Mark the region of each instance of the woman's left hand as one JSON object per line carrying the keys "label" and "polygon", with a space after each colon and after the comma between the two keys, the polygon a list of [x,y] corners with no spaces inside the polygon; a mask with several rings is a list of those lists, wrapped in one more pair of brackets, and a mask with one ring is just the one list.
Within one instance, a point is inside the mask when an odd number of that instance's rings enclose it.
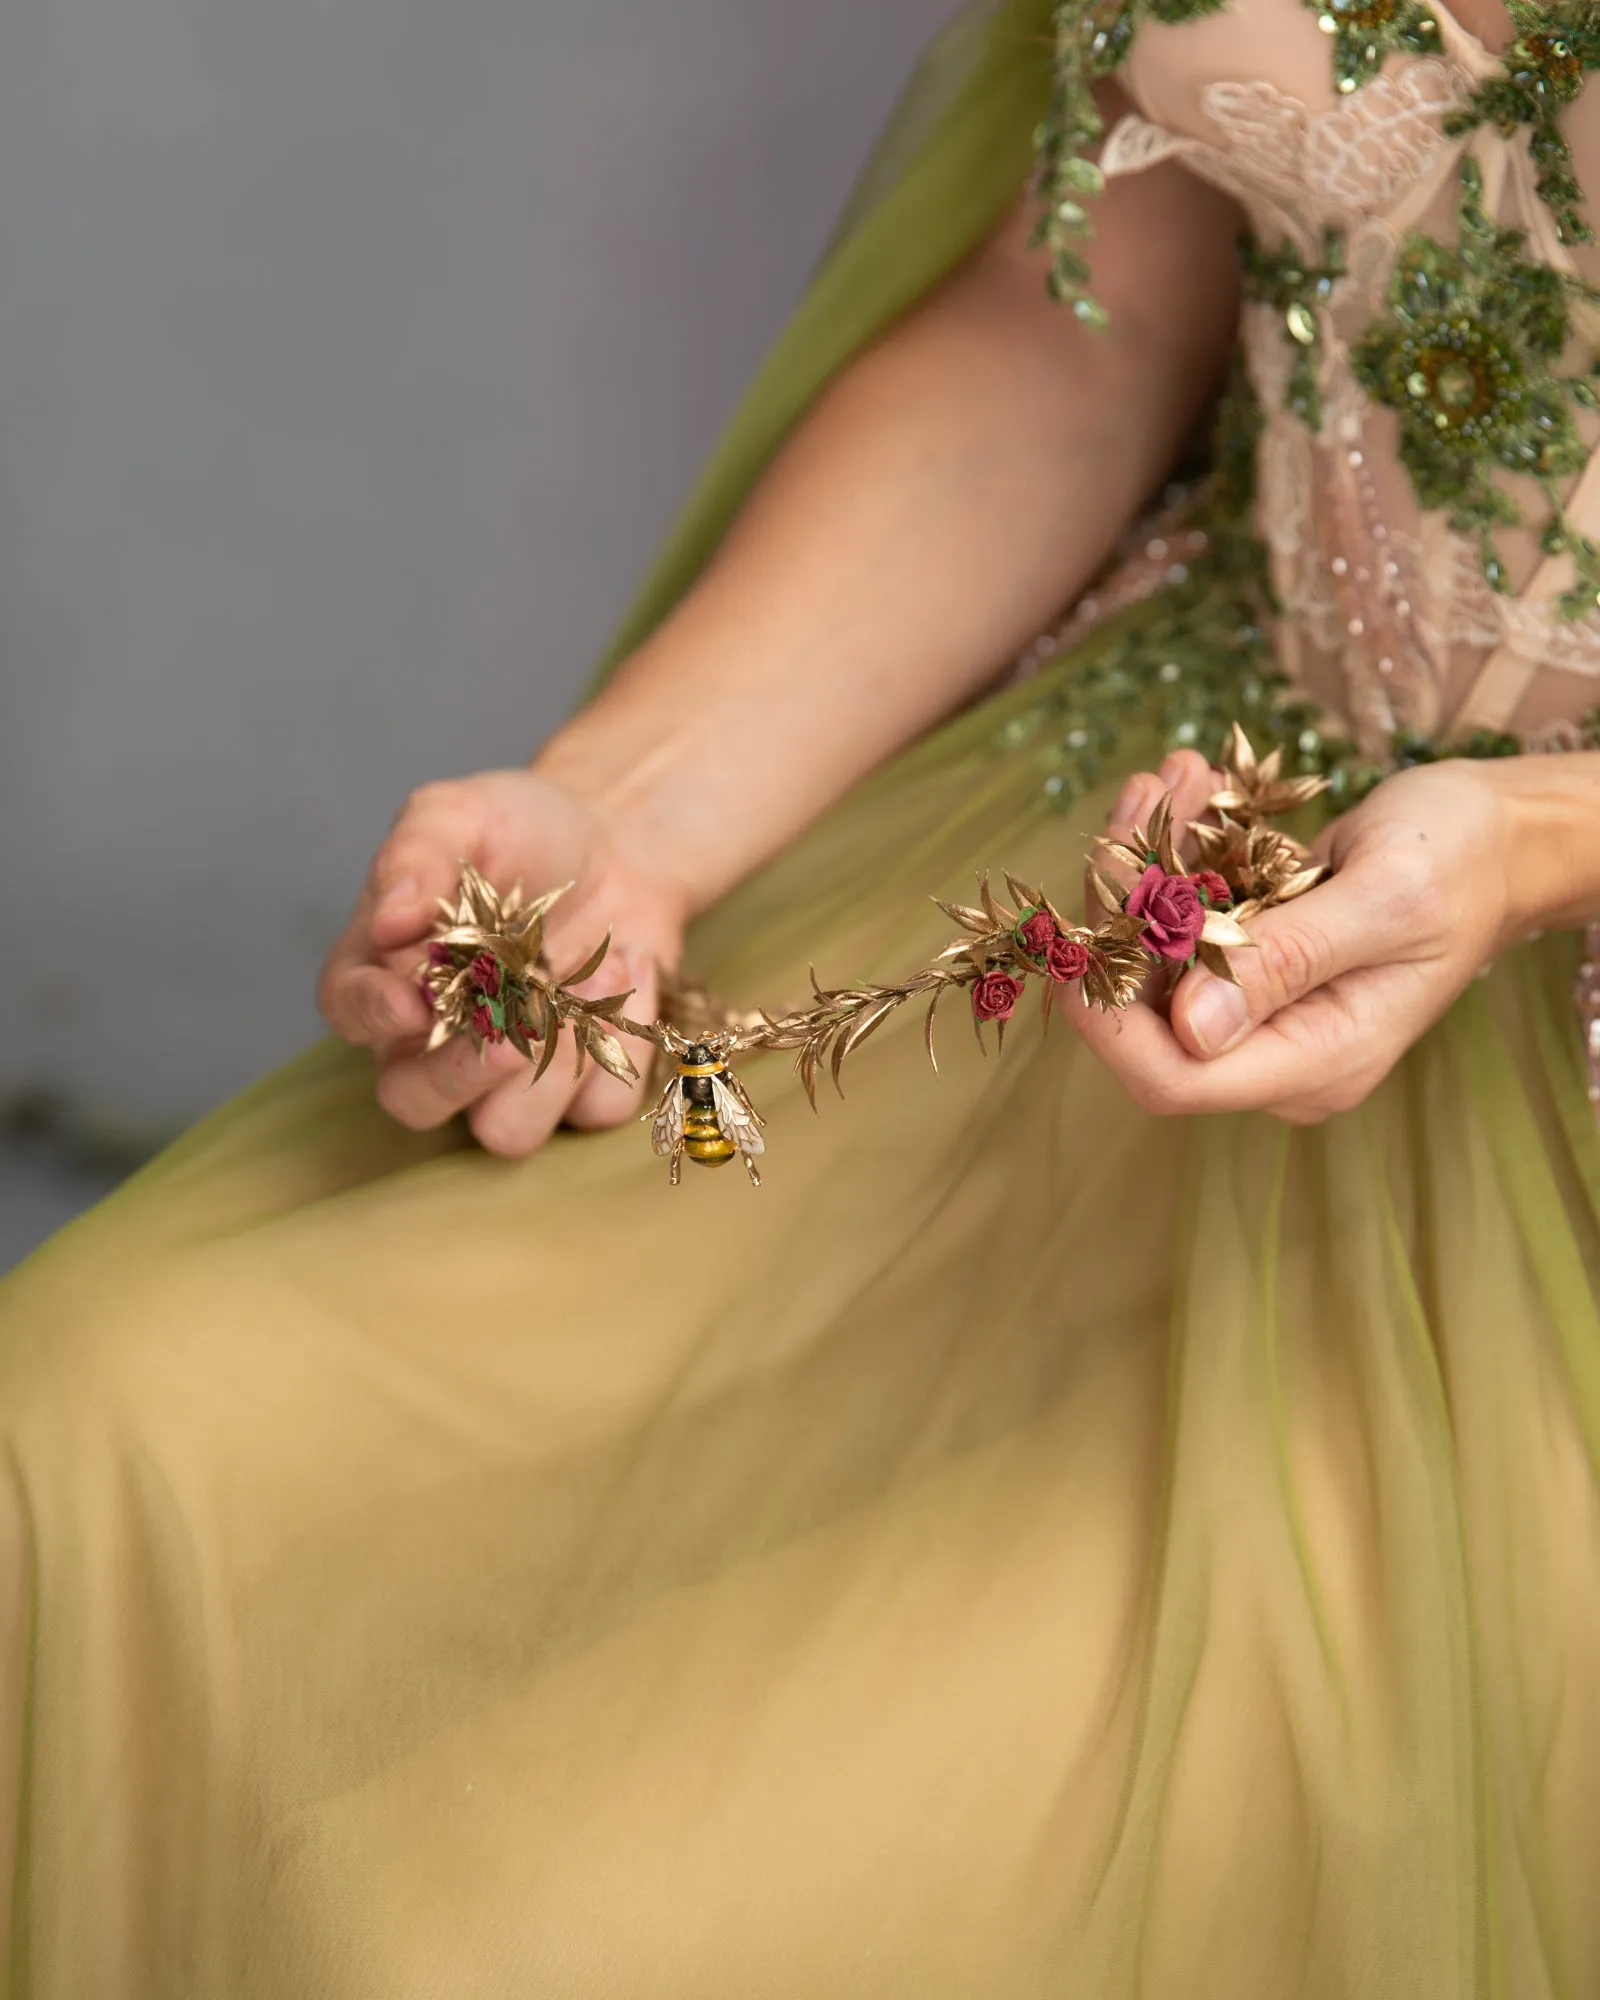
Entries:
{"label": "woman's left hand", "polygon": [[[1249,925],[1253,946],[1229,952],[1238,987],[1196,966],[1182,975],[1165,1013],[1143,998],[1119,1015],[1070,1004],[1067,1018],[1146,1110],[1165,1115],[1256,1109],[1295,1123],[1312,1123],[1359,1104],[1490,960],[1528,927],[1513,884],[1513,815],[1491,764],[1453,760],[1400,771],[1326,829],[1314,849],[1336,872],[1306,895],[1264,912]],[[1121,838],[1172,789],[1176,824],[1201,818],[1218,779],[1196,752],[1179,752],[1154,773],[1130,779],[1113,814],[1112,831]]]}

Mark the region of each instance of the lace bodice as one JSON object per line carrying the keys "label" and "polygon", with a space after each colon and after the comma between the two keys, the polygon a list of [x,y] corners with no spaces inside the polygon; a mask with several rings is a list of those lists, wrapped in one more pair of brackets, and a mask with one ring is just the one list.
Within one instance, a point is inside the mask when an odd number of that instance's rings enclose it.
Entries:
{"label": "lace bodice", "polygon": [[1132,27],[1116,75],[1133,109],[1105,137],[1100,168],[1109,179],[1174,158],[1236,198],[1249,222],[1242,348],[1258,408],[1254,513],[1281,608],[1274,640],[1284,668],[1374,756],[1402,729],[1451,736],[1486,727],[1552,740],[1600,701],[1600,406],[1592,378],[1600,350],[1600,253],[1586,240],[1582,187],[1600,188],[1600,99],[1586,41],[1559,39],[1567,16],[1593,21],[1600,9],[1517,6],[1505,61],[1443,10],[1392,0],[1332,0],[1322,15],[1302,0],[1167,0]]}

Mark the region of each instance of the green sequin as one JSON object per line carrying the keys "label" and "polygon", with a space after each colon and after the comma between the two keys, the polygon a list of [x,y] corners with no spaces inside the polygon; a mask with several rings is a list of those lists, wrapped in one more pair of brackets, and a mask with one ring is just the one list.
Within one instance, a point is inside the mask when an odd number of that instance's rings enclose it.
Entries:
{"label": "green sequin", "polygon": [[1443,48],[1439,28],[1431,8],[1420,0],[1303,0],[1318,15],[1319,25],[1332,38],[1336,88],[1347,95],[1377,75],[1389,54],[1399,51],[1436,55]]}
{"label": "green sequin", "polygon": [[1092,231],[1084,200],[1103,191],[1103,174],[1086,156],[1103,136],[1104,126],[1094,94],[1096,84],[1115,73],[1130,52],[1144,17],[1176,24],[1222,11],[1229,0],[1057,0],[1053,17],[1055,48],[1052,90],[1045,117],[1036,134],[1040,210],[1032,241],[1049,249],[1051,295],[1068,304],[1086,325],[1105,325],[1106,313],[1084,290],[1090,272],[1079,247]]}
{"label": "green sequin", "polygon": [[1580,213],[1582,192],[1573,170],[1572,154],[1557,122],[1563,109],[1581,94],[1587,74],[1600,68],[1600,10],[1585,0],[1570,0],[1564,5],[1533,4],[1533,0],[1507,0],[1516,38],[1501,58],[1500,72],[1480,85],[1465,107],[1446,121],[1446,133],[1459,136],[1488,123],[1509,138],[1520,125],[1529,128],[1529,151],[1537,174],[1536,191],[1552,213],[1562,242],[1592,242],[1593,232]]}
{"label": "green sequin", "polygon": [[1478,535],[1490,583],[1503,588],[1505,576],[1492,539],[1493,528],[1522,521],[1519,505],[1493,482],[1497,466],[1534,477],[1545,486],[1554,517],[1560,513],[1552,482],[1582,472],[1589,456],[1573,418],[1573,405],[1590,397],[1585,381],[1554,372],[1571,336],[1569,300],[1592,289],[1526,258],[1523,232],[1496,227],[1483,211],[1480,169],[1470,158],[1461,165],[1460,243],[1454,249],[1420,233],[1408,238],[1390,280],[1387,313],[1351,351],[1353,372],[1373,397],[1397,413],[1400,454],[1423,508],[1447,511],[1453,528]]}
{"label": "green sequin", "polygon": [[1284,396],[1287,405],[1315,432],[1321,425],[1321,402],[1318,381],[1322,357],[1321,310],[1345,273],[1342,239],[1336,230],[1325,233],[1321,265],[1309,265],[1289,248],[1270,252],[1248,235],[1242,237],[1240,248],[1244,295],[1250,302],[1268,305],[1280,314],[1294,354]]}

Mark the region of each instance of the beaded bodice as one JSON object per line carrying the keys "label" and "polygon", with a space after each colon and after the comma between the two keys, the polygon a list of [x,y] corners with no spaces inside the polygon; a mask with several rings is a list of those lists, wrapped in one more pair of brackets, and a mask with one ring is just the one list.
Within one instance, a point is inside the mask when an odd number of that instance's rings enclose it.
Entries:
{"label": "beaded bodice", "polygon": [[1367,754],[1380,759],[1398,731],[1450,737],[1506,728],[1553,743],[1600,700],[1600,299],[1600,266],[1582,188],[1600,185],[1600,6],[1514,4],[1497,53],[1440,7],[1386,0],[1139,0],[1139,5],[1062,7],[1063,82],[1055,104],[1053,220],[1063,291],[1075,292],[1079,194],[1095,186],[1083,85],[1112,71],[1131,110],[1104,135],[1098,171],[1109,179],[1174,158],[1236,198],[1246,218],[1242,350],[1253,408],[1254,518],[1279,609],[1272,640],[1280,665]]}

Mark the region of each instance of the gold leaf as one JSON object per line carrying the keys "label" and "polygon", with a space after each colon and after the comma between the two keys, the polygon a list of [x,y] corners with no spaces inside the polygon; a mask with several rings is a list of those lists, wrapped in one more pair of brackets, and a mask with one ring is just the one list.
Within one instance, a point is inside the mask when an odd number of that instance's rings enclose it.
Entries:
{"label": "gold leaf", "polygon": [[1197,954],[1200,962],[1209,972],[1233,985],[1239,985],[1240,981],[1225,950],[1220,946],[1212,944],[1202,939],[1197,947]]}
{"label": "gold leaf", "polygon": [[1039,891],[1007,872],[1004,877],[1010,894],[1020,905],[1030,907],[1040,907],[1044,900]]}
{"label": "gold leaf", "polygon": [[1095,895],[1105,909],[1114,916],[1122,914],[1123,897],[1121,893],[1111,884],[1098,867],[1090,863],[1088,872],[1091,886]]}
{"label": "gold leaf", "polygon": [[849,1054],[862,1045],[895,1010],[899,1003],[898,996],[891,995],[880,1001],[877,1006],[860,1016],[848,1029],[843,1040],[844,1053]]}
{"label": "gold leaf", "polygon": [[989,917],[981,910],[933,898],[937,905],[945,914],[965,929],[980,935],[988,935],[992,928]]}
{"label": "gold leaf", "polygon": [[1200,934],[1205,943],[1229,947],[1249,947],[1253,942],[1250,935],[1231,913],[1212,909],[1206,911],[1204,928]]}
{"label": "gold leaf", "polygon": [[817,1109],[815,1086],[815,1072],[817,1053],[816,1044],[807,1042],[800,1050],[796,1067],[801,1083],[813,1110]]}
{"label": "gold leaf", "polygon": [[597,1063],[621,1083],[632,1083],[638,1080],[639,1072],[620,1041],[597,1027],[590,1026],[588,1037],[588,1046]]}
{"label": "gold leaf", "polygon": [[1123,842],[1102,837],[1095,842],[1107,857],[1125,865],[1139,873],[1148,865],[1144,854],[1136,852]]}
{"label": "gold leaf", "polygon": [[586,1012],[598,1017],[614,1019],[628,1000],[632,998],[635,988],[620,993],[596,998],[584,999],[581,1003]]}
{"label": "gold leaf", "polygon": [[1152,815],[1148,831],[1148,850],[1156,853],[1169,873],[1176,872],[1167,863],[1165,857],[1170,848],[1170,834],[1174,793],[1168,791],[1161,796]]}
{"label": "gold leaf", "polygon": [[452,1039],[455,1033],[452,1023],[446,1018],[442,1016],[435,1021],[427,1042],[425,1052],[432,1053]]}
{"label": "gold leaf", "polygon": [[551,1030],[540,1037],[540,1051],[530,1083],[536,1083],[550,1067],[554,1059],[558,1045],[559,1037],[552,1024]]}
{"label": "gold leaf", "polygon": [[1255,754],[1248,738],[1239,724],[1235,721],[1232,727],[1232,767],[1247,784],[1256,777],[1257,765]]}
{"label": "gold leaf", "polygon": [[547,892],[534,900],[527,908],[525,915],[532,919],[543,918],[555,904],[571,891],[575,885],[573,881],[568,882]]}
{"label": "gold leaf", "polygon": [[1300,870],[1275,891],[1272,900],[1276,903],[1285,903],[1302,895],[1326,878],[1329,871],[1325,865],[1318,865]]}
{"label": "gold leaf", "polygon": [[938,1069],[934,1043],[934,1026],[936,1010],[945,988],[942,984],[935,988],[926,1013],[924,1027],[924,1040],[930,1063],[936,1074]]}
{"label": "gold leaf", "polygon": [[604,938],[579,968],[568,974],[561,983],[568,987],[576,987],[595,974],[605,959],[611,947],[613,933],[608,929]]}
{"label": "gold leaf", "polygon": [[980,899],[994,929],[1009,928],[1002,918],[1000,907],[997,903],[992,891],[987,870],[979,878]]}

